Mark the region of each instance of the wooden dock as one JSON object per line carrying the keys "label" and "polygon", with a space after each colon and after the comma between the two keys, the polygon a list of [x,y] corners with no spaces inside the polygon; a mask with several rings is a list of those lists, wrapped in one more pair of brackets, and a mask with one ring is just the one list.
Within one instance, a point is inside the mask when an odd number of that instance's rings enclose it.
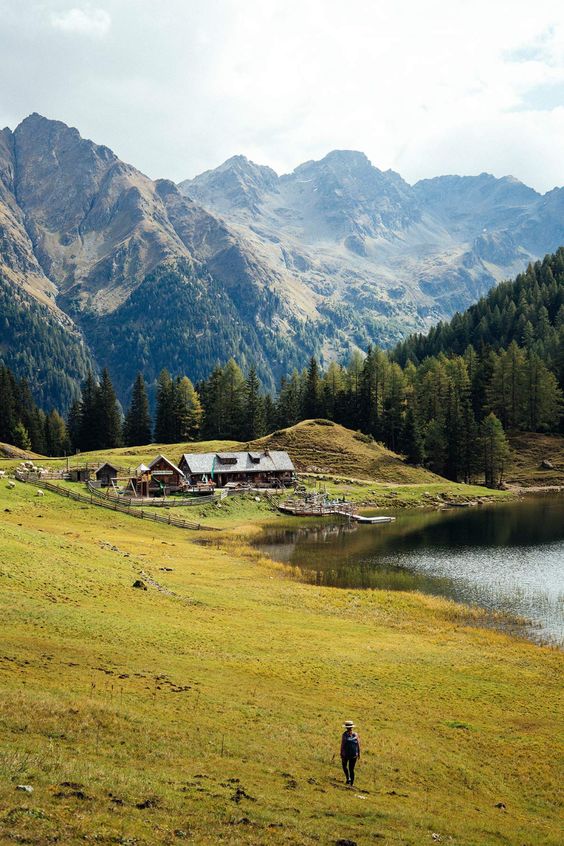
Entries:
{"label": "wooden dock", "polygon": [[389,516],[365,516],[358,513],[352,503],[346,503],[334,501],[322,498],[313,498],[310,500],[305,499],[298,502],[288,501],[277,506],[281,512],[295,516],[312,517],[330,516],[333,515],[341,516],[359,523],[370,524],[383,524],[395,521],[395,517]]}

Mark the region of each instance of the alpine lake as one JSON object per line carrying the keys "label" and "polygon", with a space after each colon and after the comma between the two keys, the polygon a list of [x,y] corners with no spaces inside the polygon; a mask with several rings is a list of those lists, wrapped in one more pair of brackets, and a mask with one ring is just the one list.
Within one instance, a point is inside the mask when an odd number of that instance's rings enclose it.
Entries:
{"label": "alpine lake", "polygon": [[393,523],[370,525],[348,522],[346,518],[296,519],[296,523],[268,524],[253,542],[256,547],[276,561],[285,563],[297,577],[311,583],[334,587],[418,591],[443,597],[492,611],[492,623],[541,643],[564,647],[564,495],[544,494],[495,504],[435,511],[410,510],[390,512],[396,519]]}

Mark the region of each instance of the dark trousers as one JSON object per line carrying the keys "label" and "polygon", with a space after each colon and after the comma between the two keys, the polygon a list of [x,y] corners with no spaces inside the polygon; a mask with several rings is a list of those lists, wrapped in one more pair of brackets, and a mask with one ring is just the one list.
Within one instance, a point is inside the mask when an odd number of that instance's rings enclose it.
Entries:
{"label": "dark trousers", "polygon": [[357,759],[356,757],[342,757],[342,766],[348,783],[353,784],[354,782],[354,772]]}

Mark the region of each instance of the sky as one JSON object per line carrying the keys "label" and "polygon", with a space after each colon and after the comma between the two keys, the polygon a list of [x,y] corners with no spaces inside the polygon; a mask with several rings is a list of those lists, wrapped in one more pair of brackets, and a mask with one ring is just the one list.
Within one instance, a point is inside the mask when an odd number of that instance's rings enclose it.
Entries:
{"label": "sky", "polygon": [[82,135],[112,148],[117,155],[152,177],[185,180],[239,153],[285,174],[304,161],[321,158],[334,148],[363,151],[377,168],[397,170],[409,182],[446,173],[512,175],[542,192],[564,184],[564,3],[551,0],[327,0],[25,0],[0,0],[0,125],[13,128],[32,111],[77,127]]}

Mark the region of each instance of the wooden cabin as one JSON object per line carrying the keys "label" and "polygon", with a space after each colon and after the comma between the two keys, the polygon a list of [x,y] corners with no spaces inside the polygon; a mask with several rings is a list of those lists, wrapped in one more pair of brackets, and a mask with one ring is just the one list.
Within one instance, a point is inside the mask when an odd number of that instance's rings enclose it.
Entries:
{"label": "wooden cabin", "polygon": [[149,491],[149,496],[164,496],[177,491],[184,489],[186,482],[184,474],[182,470],[162,454],[156,457],[148,466],[149,483],[148,487]]}
{"label": "wooden cabin", "polygon": [[95,472],[96,481],[100,484],[101,487],[110,487],[117,478],[119,468],[105,461]]}
{"label": "wooden cabin", "polygon": [[243,452],[185,454],[180,458],[179,467],[185,476],[188,486],[193,486],[211,481],[220,488],[226,485],[235,485],[259,487],[284,487],[292,484],[295,477],[295,468],[287,452],[279,451],[261,450],[263,451]]}

